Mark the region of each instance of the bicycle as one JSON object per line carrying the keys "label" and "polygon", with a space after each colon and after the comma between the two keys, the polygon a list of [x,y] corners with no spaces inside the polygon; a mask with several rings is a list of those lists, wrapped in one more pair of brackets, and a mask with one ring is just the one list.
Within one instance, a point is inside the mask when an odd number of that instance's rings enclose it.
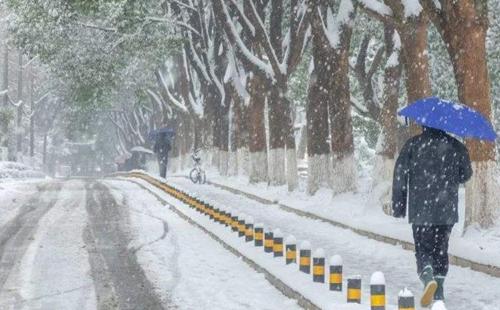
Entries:
{"label": "bicycle", "polygon": [[201,159],[198,155],[198,151],[196,150],[191,156],[195,164],[195,166],[190,172],[189,176],[192,182],[196,184],[198,183],[201,184],[205,184],[206,182],[206,176],[205,172],[201,167]]}

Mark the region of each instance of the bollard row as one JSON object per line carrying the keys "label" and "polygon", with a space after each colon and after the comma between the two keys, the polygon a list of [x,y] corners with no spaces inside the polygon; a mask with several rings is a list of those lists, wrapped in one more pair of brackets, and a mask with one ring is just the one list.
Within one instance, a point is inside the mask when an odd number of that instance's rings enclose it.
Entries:
{"label": "bollard row", "polygon": [[[201,200],[187,193],[148,177],[147,181],[162,189],[198,212],[207,216],[215,222],[228,227],[240,237],[244,238],[246,242],[252,242],[257,247],[263,247],[265,253],[273,253],[273,257],[284,257],[286,265],[298,263],[300,271],[306,274],[311,274],[311,267],[313,282],[324,283],[328,280],[329,290],[339,292],[343,291],[343,260],[338,254],[333,256],[328,260],[329,265],[327,270],[325,250],[319,248],[312,254],[310,241],[303,241],[298,248],[298,260],[297,256],[297,239],[290,234],[285,240],[279,227],[273,230],[265,230],[262,223],[254,224],[254,218],[243,213],[235,214],[224,209],[216,207],[212,204]],[[383,272],[375,272],[370,278],[370,304],[372,310],[384,310],[386,306],[386,293],[385,278]],[[362,283],[360,275],[347,278],[347,303],[361,303],[362,289]],[[414,295],[406,288],[398,294],[398,310],[415,310]],[[144,178],[141,174],[130,174],[137,177]],[[325,270],[329,272],[328,278]]]}

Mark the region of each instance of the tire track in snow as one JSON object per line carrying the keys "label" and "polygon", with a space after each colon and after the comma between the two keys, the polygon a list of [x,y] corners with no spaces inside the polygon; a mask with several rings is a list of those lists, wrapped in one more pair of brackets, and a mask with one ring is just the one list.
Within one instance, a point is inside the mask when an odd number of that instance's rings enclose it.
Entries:
{"label": "tire track in snow", "polygon": [[93,182],[86,185],[87,193],[86,206],[89,223],[84,238],[88,248],[91,271],[96,291],[99,309],[146,309],[151,310],[164,309],[160,299],[155,293],[152,285],[146,277],[143,270],[138,263],[135,253],[128,248],[129,240],[122,227],[128,223],[127,214],[117,203],[104,185]]}
{"label": "tire track in snow", "polygon": [[58,194],[61,188],[61,183],[51,183],[40,187],[41,195],[37,194],[26,204],[20,208],[19,214],[0,229],[0,292],[4,291],[4,285],[14,267],[24,254],[33,239],[33,236],[37,229],[39,220],[56,204]]}

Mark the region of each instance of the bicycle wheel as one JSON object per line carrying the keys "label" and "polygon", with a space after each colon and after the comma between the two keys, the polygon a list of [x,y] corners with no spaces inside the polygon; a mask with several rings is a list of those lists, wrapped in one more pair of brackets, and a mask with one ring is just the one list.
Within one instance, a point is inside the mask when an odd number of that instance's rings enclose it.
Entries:
{"label": "bicycle wheel", "polygon": [[190,172],[189,176],[192,182],[196,184],[196,182],[197,184],[200,178],[200,175],[198,169],[194,168],[190,171]]}

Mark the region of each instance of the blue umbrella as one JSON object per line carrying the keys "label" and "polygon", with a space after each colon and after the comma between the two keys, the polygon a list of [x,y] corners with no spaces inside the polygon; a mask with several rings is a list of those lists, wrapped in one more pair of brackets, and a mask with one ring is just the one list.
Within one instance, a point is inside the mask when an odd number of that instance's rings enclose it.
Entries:
{"label": "blue umbrella", "polygon": [[491,123],[479,112],[467,106],[435,97],[429,97],[415,101],[410,105],[400,110],[398,114],[413,120],[417,123],[421,125],[438,129],[466,138],[474,138],[482,140],[494,141],[497,136]]}
{"label": "blue umbrella", "polygon": [[160,133],[164,133],[167,139],[170,139],[175,136],[175,132],[176,133],[174,129],[166,127],[165,127],[150,131],[148,134],[148,139],[151,140],[156,140]]}

